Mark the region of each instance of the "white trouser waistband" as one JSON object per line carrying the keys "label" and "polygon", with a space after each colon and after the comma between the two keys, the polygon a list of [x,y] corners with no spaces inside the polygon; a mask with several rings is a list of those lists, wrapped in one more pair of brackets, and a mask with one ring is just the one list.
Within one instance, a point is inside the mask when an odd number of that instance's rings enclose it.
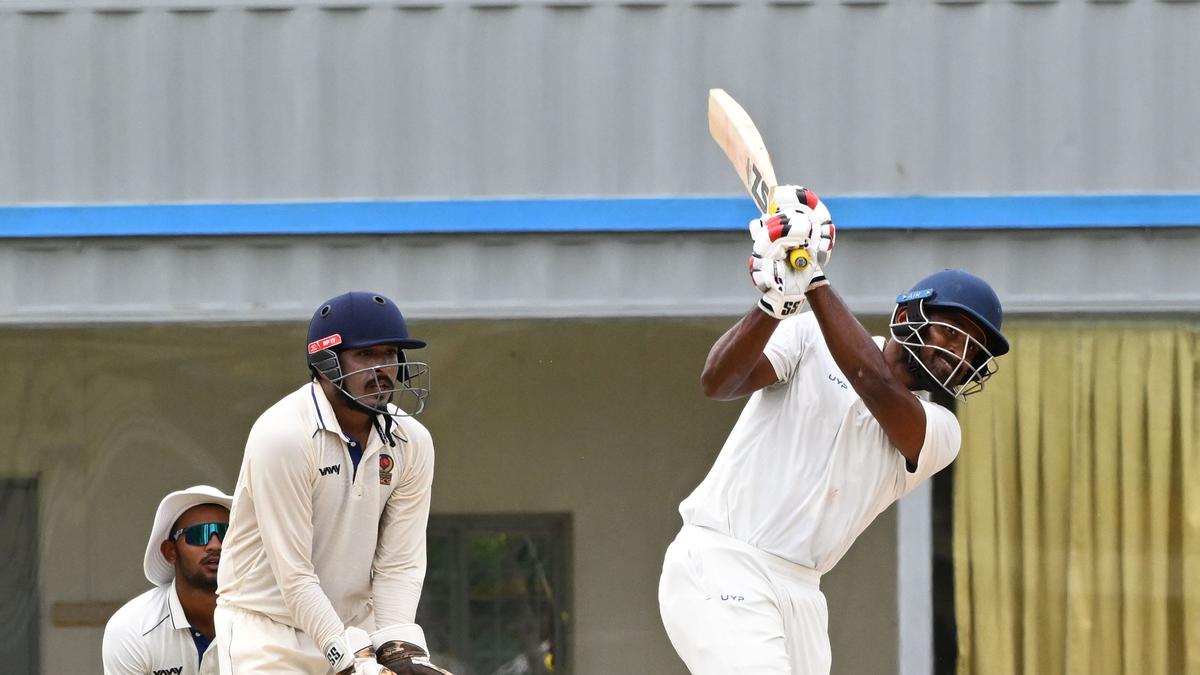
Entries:
{"label": "white trouser waistband", "polygon": [[773,573],[796,582],[818,588],[822,574],[817,570],[790,561],[766,552],[742,541],[708,528],[684,524],[677,539],[686,542],[707,546],[715,546],[737,551],[753,557],[764,565]]}

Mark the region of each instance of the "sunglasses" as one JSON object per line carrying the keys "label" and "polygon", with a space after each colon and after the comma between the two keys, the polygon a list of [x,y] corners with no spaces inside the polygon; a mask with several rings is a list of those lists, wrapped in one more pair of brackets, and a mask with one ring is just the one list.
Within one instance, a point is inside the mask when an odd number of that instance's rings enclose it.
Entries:
{"label": "sunglasses", "polygon": [[179,529],[171,535],[171,539],[177,541],[181,535],[184,535],[186,543],[195,546],[206,546],[214,534],[222,543],[228,528],[228,523],[211,522],[198,524]]}

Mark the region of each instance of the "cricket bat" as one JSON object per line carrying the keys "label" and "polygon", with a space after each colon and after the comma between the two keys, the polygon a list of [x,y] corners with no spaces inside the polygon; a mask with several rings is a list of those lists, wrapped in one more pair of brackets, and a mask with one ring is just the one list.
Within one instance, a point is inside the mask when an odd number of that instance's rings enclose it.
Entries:
{"label": "cricket bat", "polygon": [[[723,89],[715,88],[709,90],[708,105],[708,120],[710,134],[731,162],[760,212],[765,215],[776,213],[778,208],[774,201],[774,191],[778,184],[770,158],[760,133],[746,111]],[[789,263],[797,270],[804,269],[810,262],[807,250],[798,248],[790,251],[788,255]]]}

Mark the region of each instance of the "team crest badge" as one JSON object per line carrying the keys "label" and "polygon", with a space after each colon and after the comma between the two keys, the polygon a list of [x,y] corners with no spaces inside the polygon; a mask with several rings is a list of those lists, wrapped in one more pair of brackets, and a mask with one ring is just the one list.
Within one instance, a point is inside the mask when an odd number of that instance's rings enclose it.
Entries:
{"label": "team crest badge", "polygon": [[380,462],[379,481],[381,485],[390,485],[392,480],[392,476],[394,464],[394,460],[390,455],[384,454],[380,454]]}

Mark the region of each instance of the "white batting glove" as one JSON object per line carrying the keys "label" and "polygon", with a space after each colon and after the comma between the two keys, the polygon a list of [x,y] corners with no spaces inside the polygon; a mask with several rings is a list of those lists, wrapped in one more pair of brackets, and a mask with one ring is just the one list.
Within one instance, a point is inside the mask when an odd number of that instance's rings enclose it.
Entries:
{"label": "white batting glove", "polygon": [[324,652],[331,665],[332,671],[337,674],[368,675],[396,675],[377,662],[371,637],[365,630],[355,627],[347,627],[345,633],[334,638],[327,643]]}
{"label": "white batting glove", "polygon": [[749,264],[752,282],[762,293],[758,306],[761,310],[778,319],[784,319],[800,312],[806,299],[805,293],[811,288],[826,283],[819,265],[813,262],[800,271],[793,268],[787,259],[767,259],[760,254],[758,245],[750,257]]}
{"label": "white batting glove", "polygon": [[[829,210],[816,193],[804,187],[795,185],[783,185],[777,187],[774,194],[775,202],[780,213],[790,209],[802,210],[807,216],[811,227],[807,234],[794,231],[790,235],[807,240],[804,246],[808,251],[811,259],[822,266],[828,265],[834,247],[836,230]],[[784,243],[792,248],[800,247],[795,240],[790,240]]]}

